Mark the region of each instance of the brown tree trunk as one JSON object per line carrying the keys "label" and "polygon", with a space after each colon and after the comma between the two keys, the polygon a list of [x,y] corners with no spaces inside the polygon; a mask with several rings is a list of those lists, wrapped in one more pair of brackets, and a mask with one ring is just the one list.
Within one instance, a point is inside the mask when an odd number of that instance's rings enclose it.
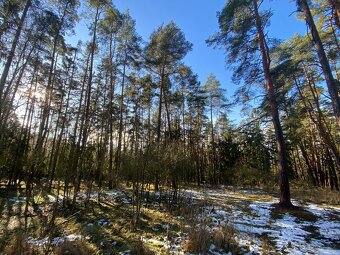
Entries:
{"label": "brown tree trunk", "polygon": [[170,115],[167,99],[166,91],[167,90],[163,89],[163,93],[164,103],[166,113],[168,128],[168,135],[169,139],[172,139],[173,136],[172,131],[171,124]]}
{"label": "brown tree trunk", "polygon": [[116,66],[114,70],[113,69],[113,60],[115,52],[116,47],[115,46],[115,39],[112,34],[110,37],[110,47],[109,54],[110,64],[109,93],[109,167],[108,188],[111,189],[113,188],[113,158],[114,154],[113,143],[113,121],[114,123],[113,116],[113,98],[115,89],[116,71]]}
{"label": "brown tree trunk", "polygon": [[[12,63],[15,52],[19,39],[23,26],[23,24],[26,18],[27,14],[28,11],[31,5],[31,0],[27,0],[21,17],[19,22],[18,27],[13,40],[12,45],[5,64],[0,80],[0,102],[1,102],[3,94],[10,67]],[[1,111],[1,104],[0,106],[0,113]]]}
{"label": "brown tree trunk", "polygon": [[162,105],[162,101],[164,81],[165,64],[163,64],[162,69],[160,75],[161,80],[160,83],[160,90],[159,99],[158,116],[157,133],[157,143],[161,142],[160,141],[161,131],[161,123]]}
{"label": "brown tree trunk", "polygon": [[332,73],[329,62],[326,55],[322,42],[312,16],[307,0],[297,0],[297,3],[304,13],[307,23],[311,31],[313,41],[317,50],[318,57],[324,74],[328,90],[331,98],[333,110],[339,127],[340,127],[340,99],[338,85],[338,81],[335,80]]}
{"label": "brown tree trunk", "polygon": [[302,153],[302,155],[305,160],[307,167],[307,172],[309,177],[313,184],[313,186],[317,186],[317,183],[314,176],[314,169],[310,161],[310,159],[306,150],[305,147],[302,142],[299,145],[299,147]]}
{"label": "brown tree trunk", "polygon": [[340,29],[340,4],[339,0],[328,0],[332,8],[332,15],[336,25],[337,25],[338,29]]}
{"label": "brown tree trunk", "polygon": [[[18,76],[15,83],[13,90],[14,91],[9,91],[12,90],[8,87],[12,86],[10,84],[13,84],[14,78],[14,74],[13,77],[8,86],[3,94],[3,98],[0,100],[3,104],[8,98],[9,99],[9,100],[7,107],[3,107],[5,106],[0,104],[0,130],[3,130],[6,126],[10,115],[13,109],[13,106],[14,100],[20,85],[28,63],[28,59],[33,51],[34,48],[32,48],[27,56],[26,60],[22,66],[21,67],[20,72],[18,69]],[[0,136],[0,140],[2,140],[1,134]],[[11,93],[10,99],[9,98],[9,94]]]}
{"label": "brown tree trunk", "polygon": [[115,165],[115,171],[116,171],[115,175],[116,179],[118,178],[121,162],[121,152],[122,148],[123,132],[124,123],[123,122],[123,118],[124,98],[125,82],[127,59],[127,54],[125,51],[125,58],[123,66],[122,80],[121,89],[121,94],[120,111],[119,124],[118,143],[116,154]]}
{"label": "brown tree trunk", "polygon": [[[49,190],[51,190],[52,185],[55,174],[56,169],[60,154],[60,150],[62,139],[64,132],[66,124],[68,113],[69,111],[70,97],[72,89],[72,84],[74,79],[75,69],[75,63],[77,56],[77,52],[75,52],[73,59],[73,65],[68,85],[68,93],[67,93],[65,109],[64,113],[62,113],[62,109],[64,106],[64,99],[63,95],[62,98],[59,110],[59,114],[57,123],[60,123],[59,122],[59,118],[61,118],[61,126],[56,144],[56,148],[54,153],[51,153],[50,174],[49,176],[50,178]],[[58,124],[56,126],[56,131],[58,127]],[[64,89],[66,89],[65,86]]]}
{"label": "brown tree trunk", "polygon": [[334,139],[331,134],[330,129],[328,126],[323,113],[320,107],[320,105],[318,97],[316,93],[315,85],[312,79],[310,79],[306,70],[306,68],[304,68],[305,76],[313,98],[316,108],[316,120],[313,116],[314,111],[313,110],[314,108],[312,104],[304,95],[300,88],[299,84],[295,79],[295,83],[297,87],[298,91],[303,102],[308,111],[307,111],[309,116],[312,121],[316,126],[318,130],[323,142],[328,146],[334,155],[336,162],[337,165],[340,169],[340,154],[337,147],[335,142]]}
{"label": "brown tree trunk", "polygon": [[331,189],[334,189],[339,190],[339,186],[338,179],[335,167],[333,163],[332,157],[330,152],[328,148],[326,148],[326,155],[328,163],[329,176],[329,180],[331,187]]}
{"label": "brown tree trunk", "polygon": [[210,101],[210,119],[211,131],[211,135],[212,153],[212,160],[213,174],[213,179],[212,177],[213,184],[216,184],[216,156],[215,139],[214,129],[213,118],[213,99],[211,96]]}
{"label": "brown tree trunk", "polygon": [[[94,58],[96,45],[97,33],[97,27],[99,19],[99,5],[96,9],[96,12],[94,20],[94,24],[92,40],[90,49],[90,53],[89,74],[87,82],[87,92],[85,109],[83,121],[82,126],[83,132],[79,134],[79,143],[81,138],[81,145],[82,147],[79,154],[80,156],[80,169],[78,169],[75,182],[74,189],[73,199],[72,204],[75,205],[77,193],[78,193],[80,186],[82,172],[81,169],[81,164],[84,159],[84,152],[85,154],[89,130],[90,116],[90,110],[91,96],[92,86],[93,74]],[[79,144],[77,147],[79,148]],[[78,160],[77,158],[74,160]]]}
{"label": "brown tree trunk", "polygon": [[269,54],[265,40],[265,38],[262,27],[262,22],[258,10],[257,0],[253,0],[254,13],[258,35],[258,39],[262,58],[262,63],[266,81],[266,86],[267,94],[270,106],[270,111],[275,131],[277,149],[278,153],[278,165],[279,175],[280,195],[280,199],[279,206],[284,207],[291,207],[292,205],[290,198],[290,192],[288,174],[288,168],[287,155],[282,128],[279,115],[278,106],[276,99],[275,93],[275,89],[270,72],[270,61]]}

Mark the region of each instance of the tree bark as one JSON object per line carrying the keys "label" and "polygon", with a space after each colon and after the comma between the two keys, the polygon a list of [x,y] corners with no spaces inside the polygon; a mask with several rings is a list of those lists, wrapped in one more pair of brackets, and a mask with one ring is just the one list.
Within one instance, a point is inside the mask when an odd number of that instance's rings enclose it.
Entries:
{"label": "tree bark", "polygon": [[123,67],[122,79],[121,90],[120,111],[119,124],[118,143],[116,154],[115,164],[116,170],[115,176],[117,180],[118,177],[120,168],[121,160],[121,153],[123,133],[123,118],[124,98],[125,82],[127,59],[127,54],[125,51],[125,57]]}
{"label": "tree bark", "polygon": [[113,121],[114,123],[113,114],[113,101],[115,88],[116,76],[116,68],[115,66],[115,71],[114,73],[113,66],[113,60],[115,53],[116,48],[115,45],[115,39],[112,34],[110,37],[109,57],[110,61],[110,65],[109,92],[109,175],[108,188],[111,189],[113,188],[113,158],[114,154],[113,143]]}
{"label": "tree bark", "polygon": [[317,50],[318,57],[324,74],[329,94],[331,98],[333,110],[339,127],[340,127],[340,98],[339,94],[338,81],[335,80],[332,73],[329,62],[327,57],[320,37],[312,16],[307,0],[297,0],[297,3],[304,13],[307,23],[311,31],[313,41]]}
{"label": "tree bark", "polygon": [[[85,109],[83,121],[83,128],[83,132],[79,134],[79,142],[81,138],[81,149],[79,154],[81,163],[84,159],[84,152],[85,154],[89,130],[90,116],[90,110],[91,96],[92,86],[93,74],[94,58],[96,45],[97,35],[97,29],[99,18],[99,5],[96,9],[96,12],[94,20],[94,24],[92,40],[90,50],[89,70],[89,74],[87,82],[87,92]],[[74,191],[72,204],[75,205],[77,193],[78,193],[80,185],[82,172],[81,169],[78,169],[74,187]],[[80,162],[80,168],[82,167]]]}
{"label": "tree bark", "polygon": [[[340,154],[337,147],[333,137],[332,136],[329,128],[326,121],[323,113],[320,107],[318,96],[316,95],[316,91],[314,83],[309,77],[305,68],[304,67],[304,71],[307,83],[310,89],[316,108],[315,112],[312,104],[304,95],[300,88],[299,84],[295,79],[295,83],[303,103],[307,109],[308,114],[311,120],[316,126],[322,140],[331,150],[335,158],[337,166],[340,168]],[[316,115],[316,120],[313,116],[314,111]]]}
{"label": "tree bark", "polygon": [[[12,63],[15,52],[19,39],[23,26],[23,24],[26,18],[27,14],[28,11],[31,6],[31,0],[27,0],[24,8],[23,13],[20,19],[17,30],[14,37],[12,44],[11,49],[8,55],[0,80],[0,102],[1,102],[6,82],[9,72],[10,67]],[[1,111],[1,103],[0,105],[0,113]]]}
{"label": "tree bark", "polygon": [[162,68],[160,75],[161,80],[160,83],[160,90],[159,99],[158,116],[157,133],[157,143],[161,142],[160,141],[161,131],[161,123],[162,105],[162,101],[163,91],[164,81],[165,63],[164,65],[163,63]]}
{"label": "tree bark", "polygon": [[270,63],[269,52],[268,52],[262,27],[262,22],[258,10],[257,0],[253,0],[254,13],[258,35],[258,40],[260,48],[262,59],[262,63],[265,76],[267,93],[270,106],[270,111],[275,131],[277,149],[278,153],[278,168],[279,172],[280,198],[279,206],[284,207],[291,207],[292,205],[290,198],[290,192],[288,174],[288,168],[287,155],[282,128],[279,115],[278,106],[276,99],[275,93],[275,89],[270,72]]}
{"label": "tree bark", "polygon": [[336,26],[337,24],[338,29],[340,29],[340,4],[339,0],[328,0],[332,8],[332,12],[333,18],[335,22]]}
{"label": "tree bark", "polygon": [[308,156],[308,154],[305,148],[305,147],[302,142],[300,144],[299,142],[299,147],[302,153],[303,158],[305,159],[305,162],[307,166],[307,173],[310,179],[315,187],[317,186],[317,183],[314,176],[315,171],[312,165]]}

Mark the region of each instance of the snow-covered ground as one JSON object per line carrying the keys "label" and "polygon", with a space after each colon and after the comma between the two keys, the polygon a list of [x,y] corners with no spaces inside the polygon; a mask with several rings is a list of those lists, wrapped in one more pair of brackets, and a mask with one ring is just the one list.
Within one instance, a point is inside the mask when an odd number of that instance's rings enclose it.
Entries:
{"label": "snow-covered ground", "polygon": [[84,238],[80,235],[71,234],[66,236],[60,237],[55,237],[50,240],[49,240],[48,237],[41,239],[39,239],[31,237],[28,238],[27,241],[29,244],[37,246],[43,246],[47,245],[49,241],[52,245],[57,245],[66,242],[66,241],[70,242]]}
{"label": "snow-covered ground", "polygon": [[[206,228],[211,232],[229,225],[236,229],[235,240],[244,250],[246,254],[314,254],[335,255],[340,254],[340,209],[325,205],[319,205],[293,200],[293,203],[303,209],[301,218],[299,213],[295,214],[288,211],[275,214],[273,213],[275,204],[279,202],[277,199],[261,191],[244,190],[234,191],[221,189],[217,190],[205,190],[203,191],[191,190],[182,191],[182,195],[190,201],[193,205],[198,203],[205,204],[200,209],[201,213],[198,217],[198,222],[203,222],[207,225]],[[179,234],[175,244],[171,245],[173,240],[164,240],[162,244],[175,254],[185,254],[180,245],[187,239],[188,236]],[[215,245],[211,245],[209,254],[229,254],[226,252],[218,251]],[[161,242],[160,240],[148,239],[143,239],[144,242],[149,243]],[[271,243],[271,245],[264,245],[264,239]]]}
{"label": "snow-covered ground", "polygon": [[306,211],[304,214],[309,214],[308,218],[295,216],[294,213],[284,212],[275,217],[273,213],[274,205],[279,202],[277,199],[260,191],[256,191],[242,190],[234,192],[222,189],[220,190],[206,190],[202,192],[192,191],[185,191],[184,195],[190,198],[207,200],[212,204],[205,208],[204,215],[211,223],[212,228],[217,228],[229,224],[233,225],[238,231],[237,240],[241,246],[245,246],[252,252],[259,254],[263,254],[263,243],[262,238],[265,236],[274,243],[271,252],[277,253],[294,254],[340,254],[340,209],[324,205],[318,205],[309,203],[302,205],[303,203],[293,200],[294,205],[298,205]]}
{"label": "snow-covered ground", "polygon": [[[293,200],[293,203],[303,209],[295,213],[291,211],[276,211],[274,207],[278,200],[272,196],[260,190],[230,190],[222,188],[221,189],[187,190],[181,192],[182,199],[190,206],[197,209],[196,226],[204,226],[210,232],[230,226],[236,230],[234,237],[236,241],[245,254],[309,254],[340,255],[340,209],[327,205],[320,205]],[[159,227],[168,234],[151,237],[146,237],[141,234],[141,241],[148,245],[166,248],[172,254],[186,254],[183,250],[183,245],[189,238],[185,230],[187,226],[188,215],[172,216],[172,219],[181,222],[185,226],[181,231],[172,229],[171,224]],[[76,233],[72,235],[56,237],[52,240],[28,238],[29,243],[40,246],[50,241],[52,245],[57,245],[65,241],[87,238]],[[128,192],[116,191],[101,192],[100,197],[105,200],[115,200],[127,205],[131,204]],[[231,254],[219,250],[212,243],[209,254]],[[102,219],[95,224],[104,227],[110,226],[110,222]],[[22,198],[11,198],[13,202],[21,202],[26,200]],[[99,193],[90,193],[90,198],[97,199]],[[86,193],[79,193],[79,200],[86,198]],[[92,227],[94,223],[88,223],[88,227]],[[156,199],[159,193],[152,194]],[[120,254],[129,254],[128,250]],[[161,231],[155,227],[154,232]],[[160,208],[153,206],[156,211]],[[53,201],[53,197],[48,200]]]}

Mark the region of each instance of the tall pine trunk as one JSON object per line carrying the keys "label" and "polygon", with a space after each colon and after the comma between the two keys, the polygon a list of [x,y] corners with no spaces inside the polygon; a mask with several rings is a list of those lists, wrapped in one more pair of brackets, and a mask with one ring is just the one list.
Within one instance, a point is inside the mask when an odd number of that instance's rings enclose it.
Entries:
{"label": "tall pine trunk", "polygon": [[[125,84],[126,78],[126,72],[127,58],[127,54],[125,51],[125,57],[123,67],[122,79],[121,90],[120,111],[119,124],[118,143],[115,162],[116,171],[115,175],[116,179],[115,181],[117,182],[117,179],[119,174],[121,162],[121,153],[122,147],[123,133],[123,129],[124,125],[123,120],[124,97]],[[117,184],[116,182],[115,187]]]}
{"label": "tall pine trunk", "polygon": [[[23,24],[26,18],[27,14],[28,11],[31,5],[31,0],[27,0],[24,8],[23,13],[19,21],[18,27],[13,40],[12,45],[5,64],[0,80],[0,99],[2,99],[3,94],[6,82],[13,59],[15,52],[23,26]],[[1,113],[1,108],[2,106],[0,104],[0,111]]]}
{"label": "tall pine trunk", "polygon": [[97,29],[99,18],[99,5],[96,9],[96,12],[94,20],[94,24],[93,33],[90,50],[89,67],[87,85],[87,90],[85,106],[85,111],[83,116],[81,128],[82,132],[80,132],[79,137],[78,144],[77,148],[79,148],[79,142],[81,142],[81,148],[79,151],[79,156],[80,163],[78,163],[77,172],[75,181],[73,199],[72,204],[75,205],[76,201],[76,197],[80,187],[81,178],[82,174],[82,170],[83,165],[82,164],[85,159],[84,157],[86,150],[87,141],[90,128],[89,129],[90,119],[90,111],[91,97],[93,74],[94,58],[96,46],[97,36]]}
{"label": "tall pine trunk", "polygon": [[276,141],[278,156],[279,183],[280,187],[280,199],[279,206],[284,207],[291,207],[292,205],[290,198],[290,192],[288,174],[288,168],[287,155],[282,128],[280,121],[278,106],[275,93],[275,89],[272,78],[270,72],[270,61],[268,49],[266,43],[261,19],[258,10],[257,0],[253,0],[254,13],[258,35],[258,39],[261,53],[262,59],[263,70],[265,75],[266,85],[267,94],[270,106],[270,111],[275,131]]}
{"label": "tall pine trunk", "polygon": [[161,131],[161,122],[162,108],[162,104],[163,98],[162,100],[163,95],[165,70],[165,65],[163,62],[162,68],[160,74],[160,90],[159,97],[158,114],[157,132],[157,143],[161,142],[160,141]]}
{"label": "tall pine trunk", "polygon": [[111,189],[113,188],[113,158],[114,154],[113,141],[113,125],[114,121],[113,114],[114,113],[113,108],[114,93],[115,89],[116,76],[117,68],[113,66],[113,60],[115,53],[116,48],[115,43],[115,39],[112,34],[110,37],[109,57],[110,61],[110,65],[109,90],[109,143],[109,165],[108,176],[109,174],[108,181],[108,188]]}
{"label": "tall pine trunk", "polygon": [[327,57],[320,37],[312,16],[307,0],[297,0],[297,3],[305,15],[306,21],[311,31],[313,41],[317,50],[317,53],[324,75],[328,90],[331,98],[333,110],[339,127],[340,127],[340,100],[339,91],[337,83],[338,81],[335,80],[332,73],[329,62]]}

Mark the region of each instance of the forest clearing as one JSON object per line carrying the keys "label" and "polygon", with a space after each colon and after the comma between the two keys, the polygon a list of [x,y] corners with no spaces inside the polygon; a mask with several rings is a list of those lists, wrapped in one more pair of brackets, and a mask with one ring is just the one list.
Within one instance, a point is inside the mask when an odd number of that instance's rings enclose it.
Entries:
{"label": "forest clearing", "polygon": [[[57,202],[55,194],[37,193],[34,198],[36,202],[28,208],[29,213],[26,218],[22,213],[26,203],[25,194],[8,194],[7,199],[1,198],[1,244],[2,254],[21,254],[17,251],[22,248],[23,254],[164,254],[327,254],[339,254],[340,218],[340,206],[323,203],[317,204],[303,200],[293,200],[298,209],[279,209],[274,207],[279,201],[273,194],[257,189],[235,189],[231,187],[220,187],[199,189],[182,190],[177,199],[173,200],[173,193],[168,191],[160,192],[145,191],[140,203],[129,189],[90,192],[92,193],[80,192],[77,198],[77,206],[71,211],[63,209],[63,196]],[[333,197],[335,204],[339,202],[339,197]],[[141,207],[138,212],[135,208],[139,202]],[[19,235],[14,232],[27,229]],[[20,236],[19,240],[10,236]],[[51,225],[51,217],[55,218]],[[11,240],[6,246],[6,240]]]}
{"label": "forest clearing", "polygon": [[122,254],[129,255],[176,254],[311,254],[340,255],[340,0],[61,0],[0,0],[0,255],[55,255]]}

